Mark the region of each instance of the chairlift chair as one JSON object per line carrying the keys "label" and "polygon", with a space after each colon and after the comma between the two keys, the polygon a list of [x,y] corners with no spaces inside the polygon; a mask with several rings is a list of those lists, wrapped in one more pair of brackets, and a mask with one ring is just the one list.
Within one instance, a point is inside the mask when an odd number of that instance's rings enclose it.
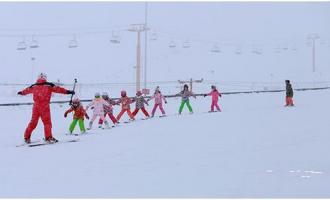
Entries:
{"label": "chairlift chair", "polygon": [[281,53],[281,48],[280,47],[276,47],[275,49],[275,53]]}
{"label": "chairlift chair", "polygon": [[156,41],[157,40],[157,36],[156,32],[153,32],[151,35],[150,40],[152,41]]}
{"label": "chairlift chair", "polygon": [[112,37],[110,40],[111,43],[118,44],[120,43],[120,39],[117,37]]}
{"label": "chairlift chair", "polygon": [[27,46],[25,42],[24,41],[20,41],[22,42],[19,42],[17,46],[17,50],[26,50]]}
{"label": "chairlift chair", "polygon": [[169,44],[169,48],[175,48],[176,46],[175,42],[173,41],[172,40]]}
{"label": "chairlift chair", "polygon": [[30,48],[38,48],[39,46],[38,41],[37,41],[34,39],[33,39],[30,44]]}
{"label": "chairlift chair", "polygon": [[189,41],[186,41],[184,42],[182,47],[185,48],[190,48],[191,47]]}
{"label": "chairlift chair", "polygon": [[211,50],[211,52],[216,53],[222,52],[221,51],[218,45],[216,44],[215,43]]}
{"label": "chairlift chair", "polygon": [[78,47],[78,43],[76,39],[71,39],[73,40],[70,40],[68,47],[71,48],[77,48]]}
{"label": "chairlift chair", "polygon": [[120,38],[118,34],[114,32],[112,32],[112,38],[110,40],[111,43],[118,44],[120,43]]}
{"label": "chairlift chair", "polygon": [[237,55],[241,55],[242,53],[242,52],[241,48],[237,47],[239,48],[236,48],[235,53]]}

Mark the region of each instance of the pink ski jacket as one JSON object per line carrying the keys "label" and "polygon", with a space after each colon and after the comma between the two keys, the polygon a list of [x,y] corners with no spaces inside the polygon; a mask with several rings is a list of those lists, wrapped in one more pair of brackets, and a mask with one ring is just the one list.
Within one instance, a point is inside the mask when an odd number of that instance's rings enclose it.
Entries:
{"label": "pink ski jacket", "polygon": [[155,104],[162,104],[162,100],[166,101],[165,97],[160,93],[158,92],[159,93],[155,93],[149,100],[155,99]]}
{"label": "pink ski jacket", "polygon": [[91,103],[87,105],[86,110],[87,111],[89,107],[93,107],[94,108],[93,113],[94,114],[95,114],[99,115],[104,113],[104,106],[111,106],[110,104],[103,99],[101,98],[95,98]]}
{"label": "pink ski jacket", "polygon": [[212,90],[211,92],[206,95],[211,96],[212,96],[212,101],[216,101],[217,102],[218,101],[218,97],[222,95],[220,94],[222,93],[218,92],[218,90]]}

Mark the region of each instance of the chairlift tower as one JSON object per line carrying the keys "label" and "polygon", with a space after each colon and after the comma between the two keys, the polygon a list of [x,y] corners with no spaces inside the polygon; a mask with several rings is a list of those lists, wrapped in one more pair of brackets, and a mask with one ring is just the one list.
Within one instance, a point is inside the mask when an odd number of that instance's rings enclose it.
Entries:
{"label": "chairlift tower", "polygon": [[307,38],[308,40],[312,42],[312,71],[315,72],[316,72],[315,57],[315,41],[320,38],[319,37],[317,34],[309,34]]}
{"label": "chairlift tower", "polygon": [[203,78],[199,80],[194,80],[191,78],[192,79],[185,81],[179,80],[177,81],[181,84],[189,83],[190,87],[190,90],[192,93],[193,89],[192,91],[193,87],[193,83],[202,83],[203,82]]}
{"label": "chairlift tower", "polygon": [[146,26],[145,24],[133,24],[130,26],[132,27],[127,30],[129,31],[138,33],[137,34],[137,49],[136,62],[137,60],[136,67],[136,91],[140,90],[141,88],[141,46],[140,42],[141,32],[143,32],[149,30]]}

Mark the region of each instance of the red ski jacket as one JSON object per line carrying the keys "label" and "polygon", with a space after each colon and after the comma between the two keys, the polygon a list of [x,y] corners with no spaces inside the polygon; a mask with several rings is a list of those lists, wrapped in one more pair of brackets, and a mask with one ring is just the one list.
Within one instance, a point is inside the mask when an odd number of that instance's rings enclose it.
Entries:
{"label": "red ski jacket", "polygon": [[52,92],[65,94],[69,91],[64,88],[57,86],[52,83],[46,82],[46,80],[42,79],[38,79],[36,83],[27,88],[22,91],[21,92],[22,95],[33,94],[33,98],[35,105],[45,105],[49,104],[51,97]]}
{"label": "red ski jacket", "polygon": [[70,109],[65,112],[64,116],[67,117],[67,114],[74,111],[74,115],[73,118],[76,119],[84,119],[85,116],[88,120],[89,118],[89,117],[86,112],[82,105],[81,105],[76,108],[71,107]]}

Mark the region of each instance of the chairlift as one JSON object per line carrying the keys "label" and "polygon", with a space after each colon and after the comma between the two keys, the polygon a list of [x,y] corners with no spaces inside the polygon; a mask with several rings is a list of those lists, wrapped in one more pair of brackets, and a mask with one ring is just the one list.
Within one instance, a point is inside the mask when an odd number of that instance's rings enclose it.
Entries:
{"label": "chairlift", "polygon": [[238,47],[237,49],[236,47],[235,54],[237,55],[241,55],[242,53],[242,51],[240,47]]}
{"label": "chairlift", "polygon": [[182,47],[185,48],[190,48],[191,47],[189,41],[186,41],[184,42]]}
{"label": "chairlift", "polygon": [[26,41],[23,41],[19,42],[17,46],[17,50],[26,50],[27,46],[25,42]]}
{"label": "chairlift", "polygon": [[297,50],[296,46],[292,46],[291,49],[293,51],[297,51]]}
{"label": "chairlift", "polygon": [[114,32],[112,34],[112,38],[110,40],[111,43],[118,44],[120,43],[120,38],[118,34]]}
{"label": "chairlift", "polygon": [[78,43],[76,39],[75,38],[71,40],[70,39],[68,47],[71,48],[77,48],[78,47]]}
{"label": "chairlift", "polygon": [[253,53],[260,55],[262,54],[262,50],[258,48],[255,48],[253,51]]}
{"label": "chairlift", "polygon": [[32,36],[32,40],[30,44],[30,48],[38,48],[39,46],[37,39],[36,41]]}
{"label": "chairlift", "polygon": [[276,47],[275,49],[275,53],[281,53],[281,48],[280,47]]}
{"label": "chairlift", "polygon": [[156,41],[157,40],[157,36],[156,32],[153,32],[151,35],[150,40],[152,41]]}
{"label": "chairlift", "polygon": [[169,44],[169,48],[175,48],[176,46],[175,42],[173,41],[172,40]]}
{"label": "chairlift", "polygon": [[216,53],[222,52],[221,51],[218,45],[216,44],[215,43],[211,50],[211,52]]}

